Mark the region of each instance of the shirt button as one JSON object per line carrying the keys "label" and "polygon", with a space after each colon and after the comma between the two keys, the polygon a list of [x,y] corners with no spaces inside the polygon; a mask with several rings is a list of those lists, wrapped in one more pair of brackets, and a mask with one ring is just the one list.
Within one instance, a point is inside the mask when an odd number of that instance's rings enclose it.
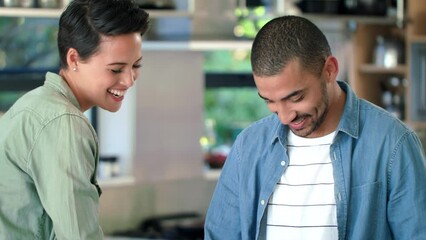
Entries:
{"label": "shirt button", "polygon": [[261,200],[261,205],[265,205],[265,200]]}
{"label": "shirt button", "polygon": [[285,166],[285,161],[281,161],[281,166]]}

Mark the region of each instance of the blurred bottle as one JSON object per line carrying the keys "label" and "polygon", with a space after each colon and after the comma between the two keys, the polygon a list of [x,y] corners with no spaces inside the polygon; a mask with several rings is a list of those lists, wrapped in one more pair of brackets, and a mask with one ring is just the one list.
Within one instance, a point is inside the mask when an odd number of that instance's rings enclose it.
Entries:
{"label": "blurred bottle", "polygon": [[44,8],[60,8],[61,6],[60,0],[39,0],[38,5],[39,3],[39,7]]}
{"label": "blurred bottle", "polygon": [[20,6],[26,8],[33,8],[37,5],[36,4],[35,0],[21,0],[20,2]]}
{"label": "blurred bottle", "polygon": [[398,77],[389,77],[383,84],[383,88],[382,103],[384,108],[398,118],[404,121],[405,105],[405,80]]}

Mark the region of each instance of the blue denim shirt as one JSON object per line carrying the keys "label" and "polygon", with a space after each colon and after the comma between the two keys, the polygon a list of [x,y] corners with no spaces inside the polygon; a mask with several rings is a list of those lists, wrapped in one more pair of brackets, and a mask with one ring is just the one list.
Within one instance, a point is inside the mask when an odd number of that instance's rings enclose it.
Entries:
{"label": "blue denim shirt", "polygon": [[[338,83],[347,94],[344,112],[339,124],[336,137],[330,148],[335,184],[335,197],[337,205],[337,215],[339,239],[363,240],[370,239],[405,239],[409,240],[426,239],[426,165],[422,146],[414,132],[386,111],[358,98],[345,82]],[[233,146],[224,166],[207,213],[205,228],[205,239],[265,239],[267,204],[279,180],[289,163],[286,137],[289,129],[279,121],[275,114],[255,122],[240,134]]]}

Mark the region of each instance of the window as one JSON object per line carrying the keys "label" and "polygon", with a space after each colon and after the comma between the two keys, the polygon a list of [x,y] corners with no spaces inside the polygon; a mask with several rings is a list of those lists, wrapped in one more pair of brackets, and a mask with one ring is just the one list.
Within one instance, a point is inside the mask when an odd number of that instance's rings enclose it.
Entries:
{"label": "window", "polygon": [[2,37],[0,41],[0,112],[6,112],[17,99],[28,91],[33,89],[43,84],[45,73],[47,71],[57,71],[59,60],[56,47],[57,20],[51,19],[33,19],[30,21],[24,18],[0,17],[0,32]]}
{"label": "window", "polygon": [[11,107],[16,100],[24,94],[25,94],[25,91],[0,91],[0,117]]}
{"label": "window", "polygon": [[264,102],[258,95],[251,72],[249,50],[238,50],[234,51],[222,51],[206,52],[205,57],[205,74],[204,111],[205,133],[200,142],[203,148],[204,154],[204,160],[207,167],[215,169],[222,167],[233,143],[240,132],[250,124],[257,120],[270,114],[269,110]]}

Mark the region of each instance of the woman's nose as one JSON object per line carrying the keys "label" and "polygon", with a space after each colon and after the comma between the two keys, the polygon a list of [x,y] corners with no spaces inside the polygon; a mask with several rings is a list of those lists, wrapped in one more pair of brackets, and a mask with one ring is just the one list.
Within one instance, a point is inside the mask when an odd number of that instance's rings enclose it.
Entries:
{"label": "woman's nose", "polygon": [[137,76],[134,71],[129,71],[129,73],[125,75],[125,76],[122,81],[123,84],[129,88],[132,87],[136,79],[136,75]]}

